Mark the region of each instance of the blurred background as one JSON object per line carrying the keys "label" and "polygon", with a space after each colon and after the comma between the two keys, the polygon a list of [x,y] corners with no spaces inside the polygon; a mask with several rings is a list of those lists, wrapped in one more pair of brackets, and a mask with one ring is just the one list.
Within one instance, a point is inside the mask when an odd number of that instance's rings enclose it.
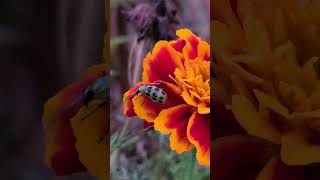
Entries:
{"label": "blurred background", "polygon": [[91,65],[103,62],[102,56],[103,40],[104,33],[106,29],[104,0],[28,0],[2,0],[0,4],[0,80],[1,84],[0,93],[0,180],[26,180],[75,179],[80,180],[93,178],[77,175],[66,177],[55,177],[51,171],[46,166],[44,162],[44,152],[43,131],[41,121],[42,111],[44,102],[65,86],[79,79],[82,73]]}
{"label": "blurred background", "polygon": [[[144,130],[144,125],[142,120],[137,118],[128,118],[123,115],[123,106],[122,102],[123,94],[141,80],[142,66],[143,59],[157,41],[161,39],[172,39],[176,37],[175,34],[176,29],[183,27],[187,27],[203,39],[209,41],[210,39],[210,0],[203,0],[199,1],[191,0],[111,0],[111,12],[110,31],[111,35],[110,48],[112,68],[111,69],[112,82],[111,93],[110,148],[111,156],[110,160],[111,176],[111,180],[189,180],[187,179],[205,180],[209,179],[209,169],[198,166],[193,167],[191,161],[194,156],[192,152],[179,155],[169,149],[168,137],[151,130]],[[151,22],[157,21],[156,26]]]}

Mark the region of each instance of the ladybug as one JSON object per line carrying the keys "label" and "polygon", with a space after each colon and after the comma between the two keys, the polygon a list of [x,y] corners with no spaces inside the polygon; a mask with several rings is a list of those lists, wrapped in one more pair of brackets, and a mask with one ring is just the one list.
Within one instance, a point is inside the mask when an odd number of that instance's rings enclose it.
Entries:
{"label": "ladybug", "polygon": [[135,93],[135,95],[140,93],[146,96],[152,101],[155,103],[164,104],[167,102],[168,98],[168,97],[164,90],[153,85],[141,85],[137,90]]}

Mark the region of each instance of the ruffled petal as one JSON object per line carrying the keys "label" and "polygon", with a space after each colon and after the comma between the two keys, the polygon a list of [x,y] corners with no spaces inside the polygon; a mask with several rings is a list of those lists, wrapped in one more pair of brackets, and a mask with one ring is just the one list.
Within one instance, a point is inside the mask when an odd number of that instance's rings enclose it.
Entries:
{"label": "ruffled petal", "polygon": [[144,60],[143,69],[143,73],[142,78],[144,82],[153,82],[158,80],[162,80],[168,82],[172,82],[174,81],[170,78],[170,74],[172,77],[176,68],[183,68],[181,53],[177,51],[171,46],[169,42],[165,41],[159,41],[155,46],[152,52],[152,53],[147,54],[146,58]]}
{"label": "ruffled petal", "polygon": [[210,61],[210,45],[205,41],[200,41],[197,49],[198,53],[198,57],[204,60]]}
{"label": "ruffled petal", "polygon": [[[172,84],[166,82],[160,81],[158,81],[158,82],[155,86],[162,89],[167,93],[168,99],[166,103],[164,104],[157,103],[153,102],[150,98],[142,94],[138,94],[133,97],[132,101],[134,109],[134,111],[140,118],[145,120],[149,122],[153,122],[154,120],[158,115],[162,109],[167,109],[167,108],[175,106],[179,104],[183,104],[183,100],[180,96],[180,92],[179,88]],[[152,83],[145,83],[145,85],[148,84],[154,84]]]}
{"label": "ruffled petal", "polygon": [[155,130],[159,131],[164,134],[168,134],[169,133],[174,129],[176,129],[185,125],[186,123],[187,125],[188,120],[191,116],[193,114],[192,111],[193,108],[190,106],[186,104],[182,104],[166,109],[162,110],[159,115],[154,121],[154,126]]}
{"label": "ruffled petal", "polygon": [[186,45],[186,41],[182,39],[177,39],[179,40],[171,41],[170,42],[171,46],[177,51],[181,53],[182,53],[182,51],[185,45]]}
{"label": "ruffled petal", "polygon": [[210,166],[210,122],[209,115],[201,115],[195,112],[191,117],[189,120],[187,130],[187,136],[189,140],[195,147],[197,151],[197,152],[196,156],[198,161],[201,165]]}
{"label": "ruffled petal", "polygon": [[179,31],[178,29],[176,33],[178,37],[186,41],[187,42],[183,50],[184,57],[188,57],[188,59],[194,59],[198,56],[198,52],[199,38],[192,33],[193,32],[188,29],[180,29]]}
{"label": "ruffled petal", "polygon": [[180,154],[180,153],[191,150],[193,146],[189,141],[187,137],[187,130],[188,120],[191,116],[192,115],[193,107],[185,104],[183,104],[162,110],[159,115],[155,120],[154,122],[154,126],[155,130],[159,131],[164,134],[172,133],[171,134],[170,139],[170,143],[171,149],[176,151],[176,152]]}

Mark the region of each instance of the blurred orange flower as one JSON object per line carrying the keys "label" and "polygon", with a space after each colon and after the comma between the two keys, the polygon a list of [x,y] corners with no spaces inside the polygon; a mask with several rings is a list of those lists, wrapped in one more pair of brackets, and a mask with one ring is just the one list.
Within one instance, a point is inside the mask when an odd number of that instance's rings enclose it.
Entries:
{"label": "blurred orange flower", "polygon": [[[320,125],[320,104],[319,51],[320,43],[319,24],[320,20],[319,11],[320,5],[319,1],[309,1],[301,0],[297,1],[285,0],[280,1],[276,0],[267,1],[255,0],[213,0],[212,13],[213,20],[211,23],[212,27],[213,51],[215,57],[214,64],[214,104],[222,104],[232,113],[238,124],[249,135],[257,137],[272,145],[273,154],[263,163],[262,170],[257,179],[295,179],[293,178],[284,178],[269,175],[281,171],[289,176],[288,169],[293,170],[299,165],[304,172],[307,168],[315,168],[314,164],[320,163]],[[231,146],[235,142],[234,138],[223,137],[215,140],[216,153],[221,165],[225,166],[226,162],[219,153],[224,154],[222,146]],[[252,137],[241,138],[242,143],[246,144],[247,138],[252,139]],[[239,151],[229,149],[239,157]],[[306,179],[312,179],[309,171]],[[217,119],[216,121],[224,122],[226,119]],[[243,148],[239,144],[238,149]]]}
{"label": "blurred orange flower", "polygon": [[84,120],[82,119],[88,110],[97,106],[101,102],[98,100],[93,100],[86,106],[82,100],[82,94],[88,86],[101,76],[101,72],[106,72],[107,68],[106,64],[91,66],[79,83],[75,83],[64,88],[56,95],[48,100],[44,106],[43,121],[43,125],[45,129],[46,157],[46,162],[51,169],[58,175],[61,176],[79,172],[88,172],[102,180],[106,180],[109,173],[108,166],[109,162],[107,153],[108,151],[108,147],[107,143],[101,143],[99,140],[107,126],[107,119],[108,117],[106,105],[93,113]]}
{"label": "blurred orange flower", "polygon": [[[150,123],[154,123],[154,129],[164,134],[170,134],[170,147],[179,154],[191,150],[195,147],[197,151],[196,157],[199,163],[206,166],[210,166],[210,84],[210,45],[195,35],[188,29],[181,29],[176,32],[179,39],[172,41],[161,41],[157,42],[152,51],[145,57],[143,66],[142,81],[124,94],[124,114],[129,117],[133,116],[137,116]],[[166,93],[169,99],[163,104],[154,102],[145,95],[136,94],[137,89],[142,85],[151,85],[163,89]]]}

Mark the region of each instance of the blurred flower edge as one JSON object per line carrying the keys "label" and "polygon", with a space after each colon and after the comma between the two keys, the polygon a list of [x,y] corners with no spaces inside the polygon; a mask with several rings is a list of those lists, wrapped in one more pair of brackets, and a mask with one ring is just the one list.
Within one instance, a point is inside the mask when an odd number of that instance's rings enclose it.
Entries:
{"label": "blurred flower edge", "polygon": [[45,130],[46,162],[49,167],[59,176],[70,175],[74,173],[87,172],[101,180],[106,180],[109,173],[109,158],[106,152],[108,152],[108,144],[100,141],[101,136],[106,136],[105,131],[107,127],[107,119],[109,115],[107,113],[108,103],[83,120],[82,119],[88,110],[96,107],[101,102],[98,100],[92,100],[87,106],[83,104],[81,97],[86,87],[100,77],[102,72],[106,72],[107,68],[107,64],[101,64],[90,67],[78,83],[74,83],[64,88],[46,102],[44,106],[43,121],[43,125]]}
{"label": "blurred flower edge", "polygon": [[[275,179],[319,179],[320,146],[319,142],[320,132],[319,111],[320,83],[318,75],[319,71],[319,43],[320,36],[316,32],[319,27],[320,18],[318,11],[320,5],[319,1],[280,1],[236,0],[218,0],[213,2],[211,29],[213,42],[214,64],[214,104],[226,106],[225,113],[232,113],[233,118],[242,129],[228,132],[223,132],[215,137],[213,144],[213,151],[216,155],[214,162],[216,179],[227,178],[231,176],[239,178]],[[258,168],[252,170],[250,175],[239,177],[238,170],[255,164]],[[235,157],[246,157],[236,163],[227,157]],[[243,152],[254,152],[263,152],[256,155],[250,155]],[[242,133],[241,139],[233,137],[238,133]],[[250,141],[258,136],[259,141]],[[226,119],[218,119],[217,121],[226,121]]]}

